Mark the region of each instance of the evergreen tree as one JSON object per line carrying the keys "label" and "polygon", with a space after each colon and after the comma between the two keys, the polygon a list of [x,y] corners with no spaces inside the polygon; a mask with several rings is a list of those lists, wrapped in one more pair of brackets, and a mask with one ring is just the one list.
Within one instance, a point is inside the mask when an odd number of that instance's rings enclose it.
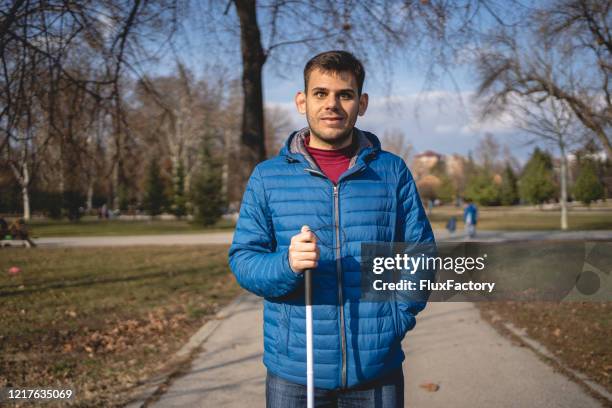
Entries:
{"label": "evergreen tree", "polygon": [[436,177],[440,182],[433,190],[431,196],[426,198],[434,200],[437,199],[445,203],[451,203],[456,195],[456,190],[448,174],[446,165],[444,161],[439,160],[434,166],[431,170],[431,174]]}
{"label": "evergreen tree", "polygon": [[225,199],[222,194],[222,170],[221,161],[213,155],[207,138],[205,138],[202,144],[201,153],[201,163],[199,171],[196,173],[191,191],[192,201],[194,209],[194,213],[196,221],[204,225],[212,225],[220,218],[226,205]]}
{"label": "evergreen tree", "polygon": [[149,165],[146,183],[145,197],[144,199],[143,206],[148,215],[155,216],[161,213],[165,203],[164,184],[161,175],[159,164],[157,158],[153,158]]}
{"label": "evergreen tree", "polygon": [[456,190],[453,184],[451,179],[445,174],[440,176],[441,183],[436,192],[437,198],[444,203],[452,203],[454,198],[456,197]]}
{"label": "evergreen tree", "polygon": [[172,210],[175,216],[179,218],[185,216],[187,212],[186,207],[187,200],[185,193],[185,177],[184,164],[180,160],[176,171],[174,183],[173,198]]}
{"label": "evergreen tree", "polygon": [[500,200],[502,205],[513,205],[517,203],[519,198],[518,191],[517,182],[517,178],[508,162],[506,165],[502,175],[502,182],[500,190]]}
{"label": "evergreen tree", "polygon": [[604,189],[597,176],[597,171],[595,163],[591,160],[583,160],[581,164],[579,174],[573,189],[574,197],[580,201],[587,205],[594,201],[604,197]]}
{"label": "evergreen tree", "polygon": [[494,181],[490,172],[484,169],[474,170],[473,174],[467,182],[464,194],[465,197],[474,201],[481,205],[499,205],[500,199],[500,189]]}
{"label": "evergreen tree", "polygon": [[542,151],[536,147],[524,169],[519,184],[519,194],[522,199],[532,204],[540,204],[554,198],[556,194],[556,186],[554,182],[554,178],[552,160],[551,156],[547,153]]}
{"label": "evergreen tree", "polygon": [[591,161],[591,164],[594,166],[597,177],[601,181],[604,193],[603,199],[606,199],[612,197],[612,158],[606,157],[604,161],[600,156],[602,151],[600,146],[591,139],[580,149],[575,152],[577,161],[576,165],[573,170],[573,179],[576,181],[582,168],[582,163],[585,161]]}

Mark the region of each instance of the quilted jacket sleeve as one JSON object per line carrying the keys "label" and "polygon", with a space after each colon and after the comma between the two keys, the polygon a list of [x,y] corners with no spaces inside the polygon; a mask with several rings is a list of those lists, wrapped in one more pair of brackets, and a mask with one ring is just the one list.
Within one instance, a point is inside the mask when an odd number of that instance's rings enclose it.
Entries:
{"label": "quilted jacket sleeve", "polygon": [[[403,161],[402,162],[399,171],[398,198],[398,219],[396,224],[398,229],[397,233],[399,237],[403,238],[403,242],[410,244],[419,244],[419,251],[424,250],[428,251],[430,255],[435,255],[435,241],[432,229],[421,202],[414,179]],[[411,300],[398,300],[398,306],[402,322],[402,326],[405,332],[413,328],[416,322],[415,316],[426,307],[427,293],[425,299]],[[419,279],[427,279],[434,280],[434,271],[422,270],[419,273]]]}
{"label": "quilted jacket sleeve", "polygon": [[229,261],[230,267],[240,285],[247,290],[262,297],[278,297],[289,294],[297,288],[303,281],[303,275],[294,273],[290,268],[287,249],[277,251],[273,230],[267,207],[263,183],[259,169],[256,167],[248,182],[243,198],[240,212],[229,254]]}

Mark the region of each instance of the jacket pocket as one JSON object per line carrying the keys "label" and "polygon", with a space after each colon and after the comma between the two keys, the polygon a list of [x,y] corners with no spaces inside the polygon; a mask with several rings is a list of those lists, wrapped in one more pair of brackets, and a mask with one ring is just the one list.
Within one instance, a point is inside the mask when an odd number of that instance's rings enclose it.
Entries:
{"label": "jacket pocket", "polygon": [[389,301],[392,309],[392,316],[394,324],[395,334],[395,338],[402,336],[401,321],[400,319],[401,317],[399,313],[399,308],[395,297],[395,295],[391,301]]}
{"label": "jacket pocket", "polygon": [[281,311],[280,315],[279,330],[277,342],[277,352],[284,356],[288,356],[289,333],[290,329],[290,316],[291,312],[290,305],[284,303],[280,304]]}
{"label": "jacket pocket", "polygon": [[399,338],[402,339],[405,337],[407,332],[413,329],[416,323],[416,319],[415,316],[408,312],[402,311],[397,302],[395,300],[394,302],[396,327],[396,331]]}

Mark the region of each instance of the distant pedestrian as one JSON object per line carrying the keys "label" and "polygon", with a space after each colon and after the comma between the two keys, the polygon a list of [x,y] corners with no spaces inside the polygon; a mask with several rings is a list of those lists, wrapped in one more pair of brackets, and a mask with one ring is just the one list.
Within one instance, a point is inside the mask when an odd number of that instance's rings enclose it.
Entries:
{"label": "distant pedestrian", "polygon": [[108,209],[106,203],[104,203],[101,208],[100,212],[101,214],[101,218],[104,219],[108,219],[109,214],[108,213]]}
{"label": "distant pedestrian", "polygon": [[471,199],[465,199],[464,215],[464,219],[465,227],[468,238],[474,238],[476,234],[476,228],[478,216],[478,210],[476,206]]}
{"label": "distant pedestrian", "polygon": [[452,234],[454,233],[456,229],[456,225],[457,221],[456,217],[452,216],[448,221],[446,225],[446,227],[450,234]]}

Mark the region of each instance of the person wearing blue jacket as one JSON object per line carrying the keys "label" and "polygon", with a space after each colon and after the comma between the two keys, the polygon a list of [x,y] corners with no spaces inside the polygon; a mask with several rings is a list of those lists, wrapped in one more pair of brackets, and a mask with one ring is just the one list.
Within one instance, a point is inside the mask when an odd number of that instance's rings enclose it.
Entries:
{"label": "person wearing blue jacket", "polygon": [[368,95],[362,92],[365,72],[361,63],[350,53],[343,51],[329,51],[311,58],[304,70],[305,90],[296,94],[296,105],[299,112],[306,115],[308,127],[292,133],[277,156],[255,166],[246,187],[229,255],[230,266],[239,284],[248,291],[264,298],[264,363],[267,368],[266,389],[267,407],[306,407],[306,339],[303,271],[312,269],[314,368],[315,399],[317,406],[371,407],[402,407],[404,395],[402,338],[416,325],[415,316],[426,306],[424,301],[395,300],[382,302],[366,302],[361,299],[361,243],[373,242],[436,243],[410,171],[402,159],[382,149],[379,140],[374,134],[355,128],[356,119],[367,110]]}
{"label": "person wearing blue jacket", "polygon": [[476,206],[471,199],[466,199],[465,202],[466,202],[464,210],[464,220],[466,232],[467,237],[470,239],[474,238],[476,234],[476,228],[478,216],[478,211]]}

